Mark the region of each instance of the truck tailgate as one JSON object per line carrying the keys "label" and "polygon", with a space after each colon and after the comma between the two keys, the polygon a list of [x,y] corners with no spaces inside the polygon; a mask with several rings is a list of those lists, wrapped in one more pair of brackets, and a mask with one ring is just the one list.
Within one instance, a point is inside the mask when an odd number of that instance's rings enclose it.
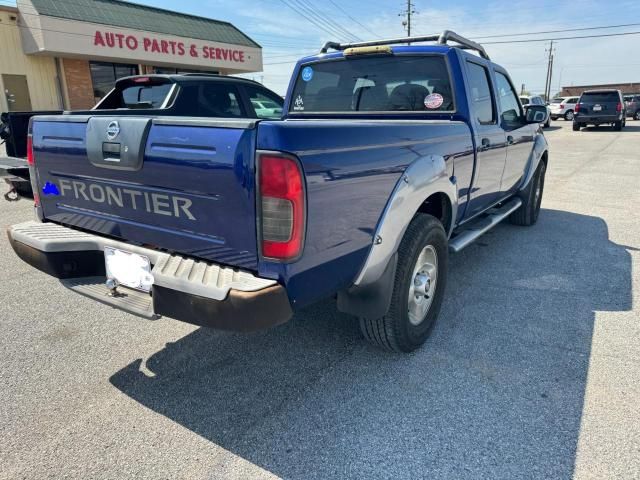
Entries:
{"label": "truck tailgate", "polygon": [[38,186],[44,217],[51,221],[77,227],[137,244],[158,248],[233,266],[257,269],[257,258],[254,156],[256,141],[256,122],[249,120],[229,120],[88,116],[34,117],[32,130],[34,155]]}

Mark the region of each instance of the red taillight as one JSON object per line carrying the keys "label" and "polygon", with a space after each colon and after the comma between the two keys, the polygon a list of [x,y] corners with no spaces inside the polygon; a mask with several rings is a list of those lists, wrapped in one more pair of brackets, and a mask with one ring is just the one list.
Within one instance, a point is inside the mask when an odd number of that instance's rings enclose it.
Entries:
{"label": "red taillight", "polygon": [[27,160],[28,164],[32,166],[34,165],[33,144],[32,136],[30,133],[27,137]]}
{"label": "red taillight", "polygon": [[623,108],[623,107],[622,103],[618,102],[616,109],[617,112],[621,112]]}
{"label": "red taillight", "polygon": [[560,104],[560,109],[564,109],[565,108],[565,104]]}
{"label": "red taillight", "polygon": [[262,256],[279,260],[293,260],[301,254],[304,240],[305,216],[305,203],[304,184],[301,171],[297,161],[293,158],[275,153],[264,153],[259,156],[259,181],[261,213],[260,221]]}
{"label": "red taillight", "polygon": [[580,104],[578,103],[577,102],[574,108],[574,113],[575,113],[579,112],[580,108]]}
{"label": "red taillight", "polygon": [[150,79],[149,77],[135,77],[133,80],[133,82],[138,83],[147,83],[151,80]]}

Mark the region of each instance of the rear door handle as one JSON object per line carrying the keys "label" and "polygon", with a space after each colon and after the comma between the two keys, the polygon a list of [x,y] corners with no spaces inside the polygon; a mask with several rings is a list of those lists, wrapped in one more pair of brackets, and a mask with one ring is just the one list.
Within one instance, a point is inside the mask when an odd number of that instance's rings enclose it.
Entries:
{"label": "rear door handle", "polygon": [[487,138],[482,138],[481,142],[481,146],[479,149],[480,151],[484,151],[489,149],[490,145],[490,140]]}
{"label": "rear door handle", "polygon": [[507,145],[512,145],[514,143],[514,139],[513,136],[507,136]]}

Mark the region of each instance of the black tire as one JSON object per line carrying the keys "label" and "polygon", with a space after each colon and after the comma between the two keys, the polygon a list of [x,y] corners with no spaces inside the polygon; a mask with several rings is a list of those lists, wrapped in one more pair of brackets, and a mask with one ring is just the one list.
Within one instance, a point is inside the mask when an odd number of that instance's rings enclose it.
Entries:
{"label": "black tire", "polygon": [[573,125],[573,131],[580,131],[581,127],[581,124],[580,124],[576,122],[574,122]]}
{"label": "black tire", "polygon": [[639,110],[635,112],[634,117],[633,115],[634,120],[640,120],[640,110]]}
{"label": "black tire", "polygon": [[546,164],[544,160],[541,160],[539,165],[527,188],[519,195],[523,202],[520,208],[514,212],[508,217],[511,224],[522,226],[529,226],[535,224],[538,218],[543,194],[546,171]]}
{"label": "black tire", "polygon": [[567,121],[572,121],[574,118],[574,113],[571,109],[564,114],[564,119]]}
{"label": "black tire", "polygon": [[551,125],[551,121],[550,117],[549,117],[546,122],[543,126],[543,128],[549,128]]}
{"label": "black tire", "polygon": [[616,121],[618,122],[614,122],[612,126],[614,131],[621,131],[623,126],[622,121]]}
{"label": "black tire", "polygon": [[[386,315],[380,318],[372,319],[360,318],[361,330],[366,340],[373,344],[386,350],[398,352],[410,352],[421,346],[428,338],[436,322],[441,306],[446,285],[448,266],[448,243],[446,234],[441,222],[431,215],[419,213],[414,217],[406,231],[398,250],[398,262],[396,270],[390,307]],[[420,254],[426,246],[431,246],[436,253],[437,272],[432,301],[422,322],[416,325],[412,324],[409,317],[408,304],[410,288],[414,280],[413,275],[415,266]]]}

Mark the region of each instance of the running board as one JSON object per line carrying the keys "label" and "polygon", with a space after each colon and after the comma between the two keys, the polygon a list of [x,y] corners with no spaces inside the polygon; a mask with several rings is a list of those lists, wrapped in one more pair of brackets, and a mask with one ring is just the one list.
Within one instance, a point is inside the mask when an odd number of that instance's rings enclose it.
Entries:
{"label": "running board", "polygon": [[500,207],[490,209],[485,216],[480,217],[480,219],[472,221],[469,226],[463,226],[461,231],[453,238],[449,242],[449,250],[455,253],[459,252],[489,230],[494,227],[508,216],[519,208],[522,204],[521,198],[514,198]]}

